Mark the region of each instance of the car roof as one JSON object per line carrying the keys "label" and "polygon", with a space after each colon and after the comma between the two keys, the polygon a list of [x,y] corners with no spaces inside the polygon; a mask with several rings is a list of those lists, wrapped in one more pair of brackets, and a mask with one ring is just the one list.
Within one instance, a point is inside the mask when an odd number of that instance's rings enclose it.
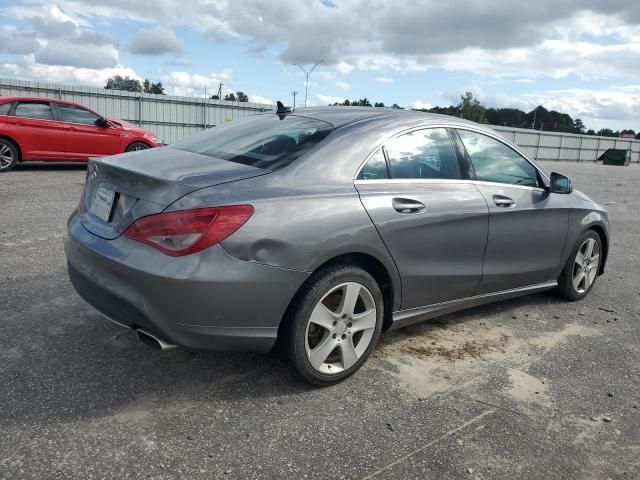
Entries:
{"label": "car roof", "polygon": [[374,120],[385,121],[395,119],[418,124],[441,123],[467,125],[478,125],[473,122],[450,116],[411,110],[376,107],[327,106],[329,107],[310,107],[297,109],[291,113],[293,115],[302,116],[319,120],[332,124],[336,128],[366,120]]}
{"label": "car roof", "polygon": [[[23,96],[5,97],[0,96],[0,103],[7,103],[17,101],[35,101],[50,102],[66,104],[77,106],[81,106],[83,105],[72,102],[57,99],[42,97],[27,97]],[[86,109],[87,107],[82,106]]]}

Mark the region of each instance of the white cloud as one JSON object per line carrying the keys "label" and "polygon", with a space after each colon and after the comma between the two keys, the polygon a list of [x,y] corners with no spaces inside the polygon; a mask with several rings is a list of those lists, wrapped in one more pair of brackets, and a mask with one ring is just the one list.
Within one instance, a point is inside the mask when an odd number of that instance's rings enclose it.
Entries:
{"label": "white cloud", "polygon": [[144,29],[137,32],[131,41],[129,49],[132,53],[142,55],[160,55],[168,53],[179,53],[182,49],[182,43],[173,30],[161,27],[157,27],[152,29]]}
{"label": "white cloud", "polygon": [[394,83],[394,79],[389,77],[377,77],[374,79],[378,82],[385,83]]}
{"label": "white cloud", "polygon": [[317,100],[319,105],[330,105],[336,103],[342,103],[346,100],[345,99],[344,97],[333,96],[329,95],[317,94],[315,96]]}
{"label": "white cloud", "polygon": [[341,81],[337,81],[336,84],[337,87],[344,90],[348,90],[350,87],[349,83]]}
{"label": "white cloud", "polygon": [[182,71],[176,71],[170,72],[161,76],[161,81],[170,94],[182,96],[204,96],[206,88],[207,96],[217,94],[219,84],[223,82],[223,96],[227,93],[233,91],[228,84],[233,78],[233,72],[229,69],[225,69],[220,72],[215,73],[211,73],[207,75],[193,74]]}
{"label": "white cloud", "polygon": [[413,101],[408,104],[408,108],[413,109],[429,109],[433,108],[433,105],[427,102],[425,102],[418,100],[414,100],[416,101]]}
{"label": "white cloud", "polygon": [[250,102],[269,105],[273,105],[274,101],[269,98],[264,97],[257,95],[249,95],[249,98]]}
{"label": "white cloud", "polygon": [[114,48],[110,46],[100,47],[93,45],[73,45],[64,41],[52,41],[45,47],[39,50],[35,55],[35,61],[40,64],[66,66],[94,69],[115,68],[118,64],[118,51]]}
{"label": "white cloud", "polygon": [[47,65],[36,63],[31,59],[27,58],[26,60],[20,63],[6,63],[0,66],[0,68],[6,75],[10,75],[14,77],[59,83],[86,85],[96,87],[104,87],[108,78],[114,75],[126,76],[140,80],[141,78],[135,71],[128,67],[124,66],[118,66],[111,68],[97,69],[81,68],[69,66]]}

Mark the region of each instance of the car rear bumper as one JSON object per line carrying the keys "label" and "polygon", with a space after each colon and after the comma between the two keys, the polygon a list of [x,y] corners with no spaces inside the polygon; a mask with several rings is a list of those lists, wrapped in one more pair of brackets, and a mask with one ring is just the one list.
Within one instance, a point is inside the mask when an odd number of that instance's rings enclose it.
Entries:
{"label": "car rear bumper", "polygon": [[111,320],[125,327],[143,329],[162,338],[169,343],[196,349],[230,350],[263,352],[271,349],[277,337],[279,323],[290,301],[309,274],[235,259],[218,245],[196,254],[184,257],[169,257],[149,246],[121,237],[107,241],[88,232],[75,217],[69,223],[65,246],[70,280],[81,297],[96,310]]}

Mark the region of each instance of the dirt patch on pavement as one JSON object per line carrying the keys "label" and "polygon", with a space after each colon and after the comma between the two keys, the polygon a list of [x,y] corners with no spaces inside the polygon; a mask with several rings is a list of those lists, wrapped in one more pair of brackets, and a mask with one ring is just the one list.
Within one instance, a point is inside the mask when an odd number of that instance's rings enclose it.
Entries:
{"label": "dirt patch on pavement", "polygon": [[[420,324],[400,331],[385,334],[373,357],[378,360],[377,364],[396,378],[399,386],[420,397],[425,397],[454,390],[459,390],[488,381],[495,383],[505,397],[523,404],[523,408],[534,405],[550,407],[553,403],[547,382],[530,374],[530,368],[541,356],[565,343],[574,337],[589,337],[602,334],[598,329],[574,323],[566,324],[561,330],[546,332],[538,336],[525,338],[517,337],[512,328],[501,323],[494,323],[480,316],[460,321],[453,320],[446,322]],[[486,368],[489,363],[495,363],[497,368]]]}

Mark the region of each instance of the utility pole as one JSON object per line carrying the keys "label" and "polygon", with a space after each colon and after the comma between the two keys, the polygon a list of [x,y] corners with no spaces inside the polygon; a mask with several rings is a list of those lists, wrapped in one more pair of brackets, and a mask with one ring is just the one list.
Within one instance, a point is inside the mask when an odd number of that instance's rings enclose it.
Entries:
{"label": "utility pole", "polygon": [[222,86],[224,85],[223,83],[219,83],[218,96],[218,100],[222,100]]}
{"label": "utility pole", "polygon": [[293,99],[293,108],[295,111],[296,101],[296,95],[300,92],[298,92],[294,90],[292,93]]}
{"label": "utility pole", "polygon": [[312,66],[310,70],[306,71],[300,64],[296,64],[304,74],[306,79],[305,84],[305,100],[304,105],[306,108],[307,104],[308,89],[309,79],[310,77],[317,65],[323,62],[325,60],[319,60]]}
{"label": "utility pole", "polygon": [[537,114],[538,107],[536,107],[536,109],[534,111],[534,116],[531,128],[535,130],[535,126]]}

